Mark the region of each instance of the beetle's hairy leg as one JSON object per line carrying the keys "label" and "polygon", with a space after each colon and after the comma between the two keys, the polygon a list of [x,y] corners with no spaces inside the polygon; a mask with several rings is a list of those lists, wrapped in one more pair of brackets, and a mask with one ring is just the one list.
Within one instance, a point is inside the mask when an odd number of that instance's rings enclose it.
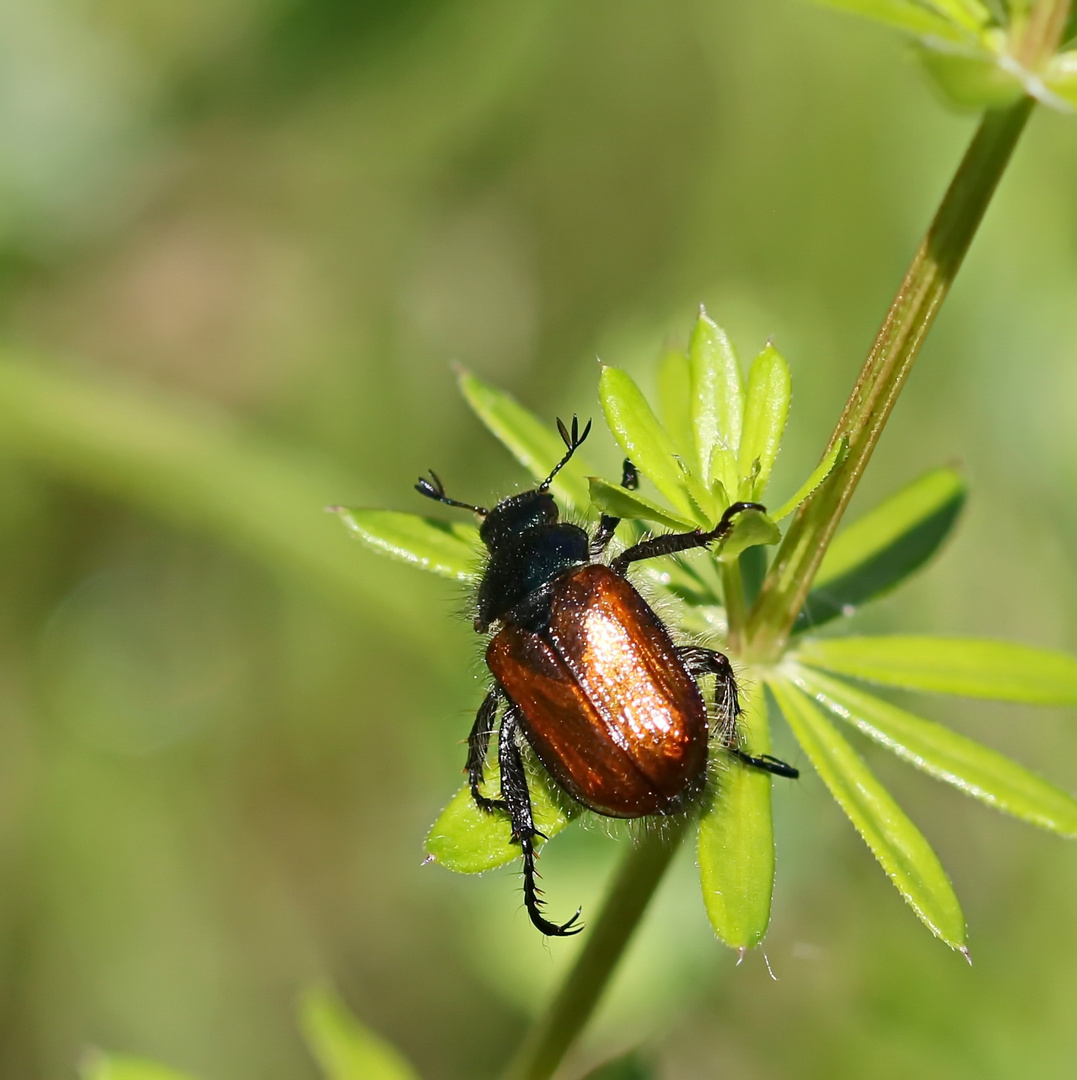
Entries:
{"label": "beetle's hairy leg", "polygon": [[511,703],[503,716],[499,736],[499,759],[502,791],[512,823],[513,841],[521,845],[523,857],[524,897],[526,910],[534,926],[547,936],[571,936],[584,928],[578,922],[580,910],[564,924],[558,925],[543,917],[541,893],[536,884],[534,839],[539,835],[534,824],[526,775],[517,739],[519,723],[517,708]]}
{"label": "beetle's hairy leg", "polygon": [[750,754],[740,748],[737,721],[741,711],[737,686],[731,664],[725,655],[717,651],[691,646],[677,649],[689,672],[695,678],[710,675],[716,675],[715,702],[718,719],[718,734],[725,750],[744,764],[762,771],[792,779],[799,778],[799,770],[769,754],[757,755]]}
{"label": "beetle's hairy leg", "polygon": [[473,800],[480,809],[486,812],[508,809],[503,800],[492,799],[482,794],[480,790],[483,780],[490,739],[495,721],[499,702],[502,696],[497,687],[489,691],[479,708],[468,739],[468,752],[466,768]]}
{"label": "beetle's hairy leg", "polygon": [[687,533],[669,533],[645,540],[624,551],[610,563],[611,570],[622,575],[631,563],[706,546],[724,538],[732,529],[735,517],[746,510],[753,509],[765,512],[766,508],[762,504],[751,502],[737,502],[728,507],[716,527],[708,531],[695,530]]}
{"label": "beetle's hairy leg", "polygon": [[[622,519],[618,517],[609,515],[603,515],[589,546],[589,554],[592,559],[597,559],[605,550],[613,538],[616,529]],[[623,463],[621,486],[627,490],[634,491],[639,487],[639,476],[637,470],[630,460],[626,458]]]}

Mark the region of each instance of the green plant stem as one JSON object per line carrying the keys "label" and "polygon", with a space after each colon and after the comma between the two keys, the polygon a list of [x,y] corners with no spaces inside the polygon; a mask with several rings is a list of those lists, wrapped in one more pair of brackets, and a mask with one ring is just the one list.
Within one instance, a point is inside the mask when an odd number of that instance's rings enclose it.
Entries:
{"label": "green plant stem", "polygon": [[906,274],[831,437],[828,449],[844,434],[849,440],[849,452],[842,463],[799,509],[777,553],[749,617],[746,655],[756,661],[773,661],[781,654],[826,550],[875,447],[929,329],[955,277],[1031,111],[1034,101],[1026,97],[1007,108],[986,113]]}
{"label": "green plant stem", "polygon": [[739,564],[723,563],[721,569],[722,591],[727,620],[727,644],[731,652],[740,653],[742,646],[742,638],[747,616],[744,588]]}
{"label": "green plant stem", "polygon": [[610,888],[596,923],[588,929],[584,945],[562,986],[531,1030],[506,1074],[506,1080],[546,1080],[554,1074],[569,1048],[588,1021],[667,868],[687,827],[687,818],[664,821],[664,828],[646,833],[627,854]]}

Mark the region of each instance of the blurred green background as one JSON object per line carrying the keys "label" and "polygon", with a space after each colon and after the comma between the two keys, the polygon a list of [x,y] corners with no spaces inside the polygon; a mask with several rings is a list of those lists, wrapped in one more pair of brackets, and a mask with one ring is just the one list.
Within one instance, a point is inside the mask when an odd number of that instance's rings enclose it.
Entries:
{"label": "blurred green background", "polygon": [[[425,829],[456,786],[483,673],[461,590],[362,551],[321,508],[331,502],[420,510],[412,480],[432,464],[460,498],[489,502],[525,480],[456,396],[449,364],[459,360],[545,415],[596,414],[597,356],[643,377],[667,335],[685,335],[701,301],[749,355],[772,336],[794,369],[792,428],[771,489],[783,499],[816,459],[879,321],[976,120],[945,111],[886,32],[797,2],[493,0],[10,0],[0,7],[0,298],[0,1075],[17,1080],[70,1078],[85,1045],[151,1056],[210,1080],[309,1078],[316,1074],[293,1021],[299,989],[326,977],[431,1080],[493,1076],[577,944],[541,941],[522,913],[515,867],[469,879],[419,865]],[[1077,1057],[1077,858],[1064,843],[1002,818],[863,748],[943,857],[967,909],[974,968],[928,937],[812,774],[777,793],[778,888],[768,950],[736,968],[707,925],[687,852],[667,881],[576,1067],[640,1043],[665,1078],[1070,1077]],[[911,587],[858,617],[860,626],[981,634],[1077,650],[1077,439],[1077,125],[1043,112],[1032,123],[856,499],[861,508],[940,461],[961,461],[973,493],[956,541]],[[1077,787],[1073,715],[933,700],[917,707],[1007,751],[1069,789]],[[542,860],[552,913],[593,913],[621,834],[595,821],[556,840]],[[592,454],[615,469],[613,441],[601,433]],[[777,751],[801,759],[779,731]]]}

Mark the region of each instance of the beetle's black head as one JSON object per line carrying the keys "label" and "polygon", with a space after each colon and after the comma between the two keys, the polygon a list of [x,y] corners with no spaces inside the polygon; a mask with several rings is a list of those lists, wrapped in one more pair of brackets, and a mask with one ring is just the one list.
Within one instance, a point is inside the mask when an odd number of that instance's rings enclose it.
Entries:
{"label": "beetle's black head", "polygon": [[505,616],[567,569],[588,561],[588,539],[583,530],[573,525],[559,523],[559,511],[549,489],[554,479],[589,433],[591,426],[589,421],[581,433],[575,415],[569,430],[559,418],[556,424],[568,451],[539,487],[502,500],[491,510],[448,498],[439,478],[432,471],[429,479],[421,477],[415,488],[424,496],[448,505],[469,509],[484,518],[479,535],[491,554],[478,594],[478,610],[475,621],[476,630],[485,631],[495,621]]}
{"label": "beetle's black head", "polygon": [[552,494],[540,488],[524,492],[500,501],[485,517],[480,529],[480,537],[489,550],[493,551],[523,533],[543,526],[557,524],[559,512]]}

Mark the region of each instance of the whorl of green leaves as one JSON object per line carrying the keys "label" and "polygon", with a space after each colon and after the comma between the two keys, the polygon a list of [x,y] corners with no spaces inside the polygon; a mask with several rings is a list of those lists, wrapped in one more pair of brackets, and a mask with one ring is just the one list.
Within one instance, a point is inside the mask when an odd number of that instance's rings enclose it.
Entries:
{"label": "whorl of green leaves", "polygon": [[[676,627],[697,634],[729,637],[721,647],[736,659],[745,712],[740,721],[741,747],[757,754],[769,752],[768,690],[806,757],[903,897],[931,931],[955,949],[965,946],[965,923],[958,900],[929,842],[872,773],[843,727],[988,805],[1063,836],[1077,836],[1077,800],[1000,753],[897,707],[858,683],[1027,704],[1077,704],[1077,661],[1063,654],[993,641],[927,637],[807,637],[895,588],[926,564],[951,534],[967,496],[964,480],[953,468],[939,467],[914,480],[838,533],[821,567],[785,654],[777,663],[762,664],[738,650],[734,630],[751,564],[765,570],[766,548],[780,541],[780,522],[818,486],[846,451],[840,439],[789,500],[772,514],[745,512],[723,544],[688,557],[667,557],[639,569],[651,589],[677,601]],[[743,378],[731,341],[705,313],[701,313],[684,351],[670,349],[659,363],[657,411],[628,372],[606,366],[599,380],[599,403],[613,437],[649,486],[637,493],[594,475],[578,456],[559,477],[559,497],[577,514],[622,516],[628,542],[645,526],[664,532],[711,528],[733,500],[763,501],[788,417],[792,389],[788,366],[771,342],[758,353]],[[738,951],[760,944],[768,928],[775,862],[769,777],[714,747],[715,779],[699,809],[698,858],[705,907],[717,937]],[[341,516],[356,537],[375,550],[459,581],[475,581],[483,555],[474,526],[381,510],[341,510]],[[455,794],[432,828],[425,847],[433,860],[454,871],[476,873],[511,862],[518,856],[505,815],[480,812],[465,785]],[[556,431],[502,392],[463,372],[459,386],[477,415],[538,482],[564,454]],[[548,839],[569,826],[579,810],[538,768],[530,780],[537,823]],[[487,790],[497,791],[497,768],[489,769]]]}

